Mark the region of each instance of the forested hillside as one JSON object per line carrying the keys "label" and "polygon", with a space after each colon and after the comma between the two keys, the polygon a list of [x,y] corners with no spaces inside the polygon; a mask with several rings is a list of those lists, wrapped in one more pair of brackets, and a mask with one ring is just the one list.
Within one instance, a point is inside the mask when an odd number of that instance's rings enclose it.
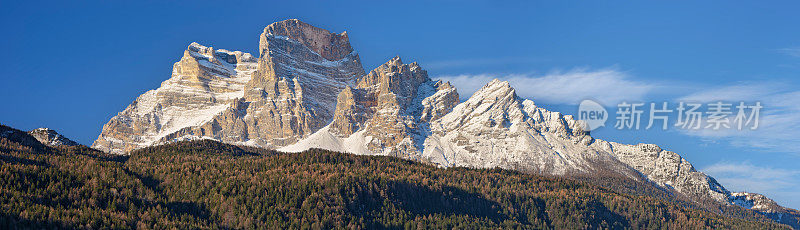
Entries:
{"label": "forested hillside", "polygon": [[212,141],[182,142],[137,150],[128,157],[107,155],[83,146],[54,148],[33,144],[16,130],[3,126],[1,132],[8,133],[0,139],[0,228],[43,228],[47,227],[94,228],[108,227],[113,228],[335,228],[373,229],[378,228],[522,228],[551,229],[618,228],[681,229],[700,228],[779,229],[788,227],[772,223],[730,218],[645,196],[622,194],[574,180],[544,177],[505,170],[454,168],[442,169],[420,163],[389,157],[362,156],[318,150],[295,153],[282,153],[261,149],[240,147]]}

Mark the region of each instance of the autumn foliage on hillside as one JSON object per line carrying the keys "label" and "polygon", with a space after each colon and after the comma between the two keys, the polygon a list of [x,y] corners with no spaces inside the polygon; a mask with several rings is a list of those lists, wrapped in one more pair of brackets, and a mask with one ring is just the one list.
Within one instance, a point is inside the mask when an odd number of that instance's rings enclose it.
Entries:
{"label": "autumn foliage on hillside", "polygon": [[0,137],[0,228],[44,228],[57,227],[80,228],[226,228],[311,229],[334,228],[369,229],[384,228],[480,228],[565,229],[630,228],[643,229],[743,228],[748,229],[787,228],[782,225],[726,217],[646,196],[622,194],[574,180],[545,177],[496,169],[441,168],[391,157],[363,156],[319,150],[312,150],[300,153],[281,153],[263,149],[240,147],[212,141],[181,142],[137,150],[128,157],[109,155],[81,146],[56,148],[26,145],[18,140]]}

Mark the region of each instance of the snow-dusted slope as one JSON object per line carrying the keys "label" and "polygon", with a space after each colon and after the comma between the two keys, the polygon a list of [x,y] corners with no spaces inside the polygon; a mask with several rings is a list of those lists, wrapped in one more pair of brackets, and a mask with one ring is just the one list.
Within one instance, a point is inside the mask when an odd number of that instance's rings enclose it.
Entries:
{"label": "snow-dusted slope", "polygon": [[741,192],[737,192],[731,194],[730,200],[735,204],[749,209],[757,210],[762,212],[771,213],[781,212],[785,211],[783,207],[779,206],[776,202],[760,194],[755,193]]}
{"label": "snow-dusted slope", "polygon": [[442,118],[431,122],[431,133],[426,139],[422,154],[423,158],[443,166],[464,166],[482,168],[496,167],[560,175],[582,174],[597,177],[596,172],[615,173],[637,180],[643,178],[668,190],[676,192],[698,202],[714,201],[724,205],[736,204],[763,213],[776,221],[798,227],[800,218],[797,211],[781,207],[764,196],[748,193],[731,193],[713,178],[697,170],[685,159],[675,152],[664,150],[653,144],[630,145],[595,139],[581,129],[582,125],[571,116],[537,107],[533,101],[519,98],[507,82],[493,80]]}
{"label": "snow-dusted slope", "polygon": [[519,99],[513,89],[505,82],[494,80],[477,92],[469,99],[455,107],[452,112],[431,123],[432,135],[425,141],[424,156],[433,162],[448,166],[457,166],[517,168],[556,174],[564,174],[568,171],[590,171],[594,167],[589,163],[609,156],[590,149],[585,144],[591,142],[591,138],[584,135],[578,124],[572,117],[549,111],[536,107],[532,101]]}
{"label": "snow-dusted slope", "polygon": [[[434,163],[444,167],[459,166],[482,168],[496,167],[547,174],[596,176],[612,173],[628,177],[635,181],[645,180],[699,202],[714,201],[724,205],[735,204],[761,212],[779,222],[791,224],[797,219],[796,213],[781,207],[762,196],[731,194],[713,178],[697,170],[678,154],[651,144],[630,145],[595,139],[581,129],[582,125],[571,116],[537,107],[533,101],[519,98],[507,82],[494,80],[482,88],[466,101],[455,106],[451,111],[423,122],[419,119],[408,119],[404,128],[417,127],[406,132],[415,135],[404,142],[397,142],[394,147],[379,141],[384,146],[377,151],[370,149],[377,140],[381,140],[380,133],[370,132],[371,127],[376,127],[368,121],[387,114],[415,114],[411,110],[398,112],[396,105],[381,109],[370,102],[374,109],[348,110],[352,114],[363,114],[363,119],[345,119],[359,123],[343,127],[354,127],[352,132],[345,135],[333,128],[337,121],[302,140],[278,150],[292,152],[315,148],[369,155],[399,155],[385,150],[409,143],[424,143],[415,149],[402,148],[406,153],[398,156]],[[416,99],[412,105],[421,105],[420,101],[448,101],[439,99],[446,91],[438,91],[422,100]],[[356,107],[360,104],[340,100],[340,107]],[[382,133],[392,133],[386,128],[381,128]],[[415,121],[425,125],[414,125]],[[380,114],[373,111],[385,111]]]}
{"label": "snow-dusted slope", "polygon": [[[471,98],[455,107],[452,112],[432,123],[431,128],[433,134],[426,140],[423,155],[431,161],[444,165],[479,167],[497,167],[560,175],[575,173],[591,174],[599,171],[614,172],[636,179],[642,176],[664,187],[672,188],[691,197],[709,198],[719,201],[724,201],[729,193],[714,180],[701,172],[696,171],[689,163],[673,152],[665,151],[654,145],[628,145],[605,141],[592,138],[572,116],[550,111],[536,106],[533,101],[519,98],[507,82],[493,80],[474,94]],[[628,169],[636,169],[635,173]]]}
{"label": "snow-dusted slope", "polygon": [[351,153],[361,155],[371,155],[374,153],[367,149],[366,143],[369,143],[372,139],[372,137],[367,137],[364,130],[352,134],[346,137],[340,137],[332,132],[331,131],[330,124],[306,138],[301,140],[296,143],[278,149],[279,151],[290,152],[299,152],[314,148],[324,149],[334,151]]}
{"label": "snow-dusted slope", "polygon": [[741,192],[734,192],[728,199],[734,204],[742,207],[760,212],[776,221],[776,222],[789,225],[796,229],[800,229],[800,211],[780,206],[774,200],[770,199],[763,195],[755,193]]}

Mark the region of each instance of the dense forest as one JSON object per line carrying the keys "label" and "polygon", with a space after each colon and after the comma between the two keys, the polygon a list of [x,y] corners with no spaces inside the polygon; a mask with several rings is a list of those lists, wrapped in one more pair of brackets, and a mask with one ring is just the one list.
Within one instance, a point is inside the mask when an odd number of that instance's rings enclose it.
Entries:
{"label": "dense forest", "polygon": [[357,229],[482,228],[533,229],[677,229],[716,228],[739,229],[781,229],[789,227],[768,222],[727,217],[650,196],[617,192],[576,180],[540,176],[498,169],[437,168],[429,165],[391,157],[363,156],[319,150],[312,150],[300,153],[283,153],[262,149],[234,146],[212,141],[181,142],[140,149],[127,156],[108,155],[83,146],[51,148],[30,140],[21,132],[2,126],[0,130],[3,134],[0,141],[0,229],[19,228],[220,228],[312,229],[345,228]]}

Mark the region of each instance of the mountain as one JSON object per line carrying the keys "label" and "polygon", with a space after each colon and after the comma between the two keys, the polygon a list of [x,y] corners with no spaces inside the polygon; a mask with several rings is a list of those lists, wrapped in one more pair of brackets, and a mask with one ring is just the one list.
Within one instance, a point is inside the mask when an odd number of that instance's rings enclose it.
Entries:
{"label": "mountain", "polygon": [[147,92],[140,96],[124,110],[115,116],[106,124],[97,140],[93,143],[92,147],[104,151],[120,154],[169,140],[177,133],[182,131],[189,127],[199,127],[212,121],[219,114],[226,110],[241,98],[245,89],[245,84],[251,80],[253,74],[256,70],[256,59],[249,54],[238,51],[231,51],[204,46],[192,42],[185,51],[180,61],[174,64],[171,78],[161,83],[159,88]]}
{"label": "mountain", "polygon": [[410,228],[431,229],[478,228],[541,229],[634,229],[657,228],[684,229],[708,228],[785,229],[790,227],[766,221],[763,217],[751,216],[745,219],[726,217],[649,197],[617,193],[581,182],[497,169],[438,168],[431,165],[390,157],[361,156],[318,149],[299,153],[283,153],[261,148],[231,145],[209,140],[188,141],[141,148],[128,155],[108,154],[81,146],[64,146],[57,148],[38,148],[19,141],[34,138],[25,132],[0,126],[15,138],[0,137],[0,229],[70,229],[77,228],[100,229],[217,229],[273,228],[286,229],[387,229]]}
{"label": "mountain", "polygon": [[359,56],[351,47],[346,33],[336,34],[296,20],[287,20],[274,23],[265,28],[260,37],[258,58],[239,51],[217,50],[194,43],[188,47],[180,61],[174,64],[171,78],[163,82],[160,87],[143,94],[124,110],[112,118],[105,126],[92,147],[101,150],[121,154],[140,148],[171,141],[208,138],[233,143],[265,147],[281,146],[295,142],[326,125],[334,113],[336,96],[344,88],[353,85],[358,77],[364,75]]}
{"label": "mountain", "polygon": [[[39,140],[28,132],[21,131],[10,127],[5,125],[0,124],[0,138],[9,142],[13,142],[19,145],[27,147],[33,149],[44,149],[48,146],[44,144]],[[0,149],[2,152],[6,152],[10,151],[10,149]]]}
{"label": "mountain", "polygon": [[61,135],[54,130],[47,128],[39,128],[26,132],[22,131],[0,124],[0,137],[12,141],[23,144],[23,145],[37,149],[43,149],[48,147],[71,146],[78,146],[79,144]]}
{"label": "mountain", "polygon": [[347,87],[338,95],[335,115],[331,124],[297,143],[278,149],[282,151],[297,152],[313,147],[359,154],[400,156],[406,158],[420,159],[416,153],[422,149],[430,121],[438,119],[450,111],[458,101],[458,95],[455,88],[448,83],[439,81],[432,81],[424,70],[416,63],[404,64],[399,56],[378,67],[362,78],[354,88]]}
{"label": "mountain", "polygon": [[493,80],[460,104],[457,89],[448,83],[431,79],[421,65],[415,62],[408,64],[395,57],[365,74],[358,55],[351,46],[346,32],[336,34],[293,19],[274,23],[265,28],[259,37],[259,58],[237,51],[217,50],[194,43],[189,46],[180,62],[174,64],[172,76],[158,88],[145,93],[105,125],[93,147],[107,152],[126,154],[141,148],[184,140],[210,139],[232,144],[260,147],[289,152],[301,152],[315,148],[366,155],[383,155],[415,160],[445,167],[498,168],[562,177],[603,179],[608,176],[623,178],[632,183],[651,185],[667,196],[718,211],[738,207],[752,209],[781,222],[800,228],[800,217],[791,209],[773,208],[771,212],[748,205],[750,201],[728,191],[713,178],[697,170],[680,155],[651,144],[623,144],[593,138],[574,117],[537,106],[532,100],[520,98],[508,82]]}
{"label": "mountain", "polygon": [[[491,168],[498,167],[553,175],[590,174],[602,171],[611,171],[639,180],[648,180],[691,197],[726,202],[730,193],[710,177],[694,169],[691,164],[675,153],[663,150],[654,145],[627,145],[593,139],[572,116],[550,111],[537,107],[533,101],[519,98],[507,82],[494,80],[479,90],[468,100],[452,108],[457,94],[451,86],[440,82],[432,83],[430,79],[414,80],[412,73],[404,76],[395,72],[389,72],[385,76],[398,76],[405,81],[392,81],[392,77],[386,77],[382,82],[400,83],[410,81],[405,87],[395,87],[391,84],[380,83],[365,87],[378,93],[344,91],[339,98],[341,103],[337,110],[353,116],[337,116],[329,126],[299,142],[279,149],[283,151],[297,152],[312,148],[322,148],[359,154],[405,156],[411,159],[423,160],[447,167],[458,166],[481,168]],[[386,73],[386,69],[420,69],[415,63],[410,67],[400,64],[400,59],[396,58],[369,73],[361,82],[369,82],[374,73]],[[429,82],[425,87],[432,88],[436,83],[443,86],[441,90],[417,90],[424,96],[410,96],[409,89],[420,88],[415,82]],[[346,98],[362,98],[367,103],[350,103]],[[376,101],[366,96],[348,96],[353,95],[377,95],[371,98],[389,98]],[[426,110],[437,111],[433,117],[421,112]],[[442,107],[426,106],[423,101]],[[404,103],[395,98],[405,99]]]}

